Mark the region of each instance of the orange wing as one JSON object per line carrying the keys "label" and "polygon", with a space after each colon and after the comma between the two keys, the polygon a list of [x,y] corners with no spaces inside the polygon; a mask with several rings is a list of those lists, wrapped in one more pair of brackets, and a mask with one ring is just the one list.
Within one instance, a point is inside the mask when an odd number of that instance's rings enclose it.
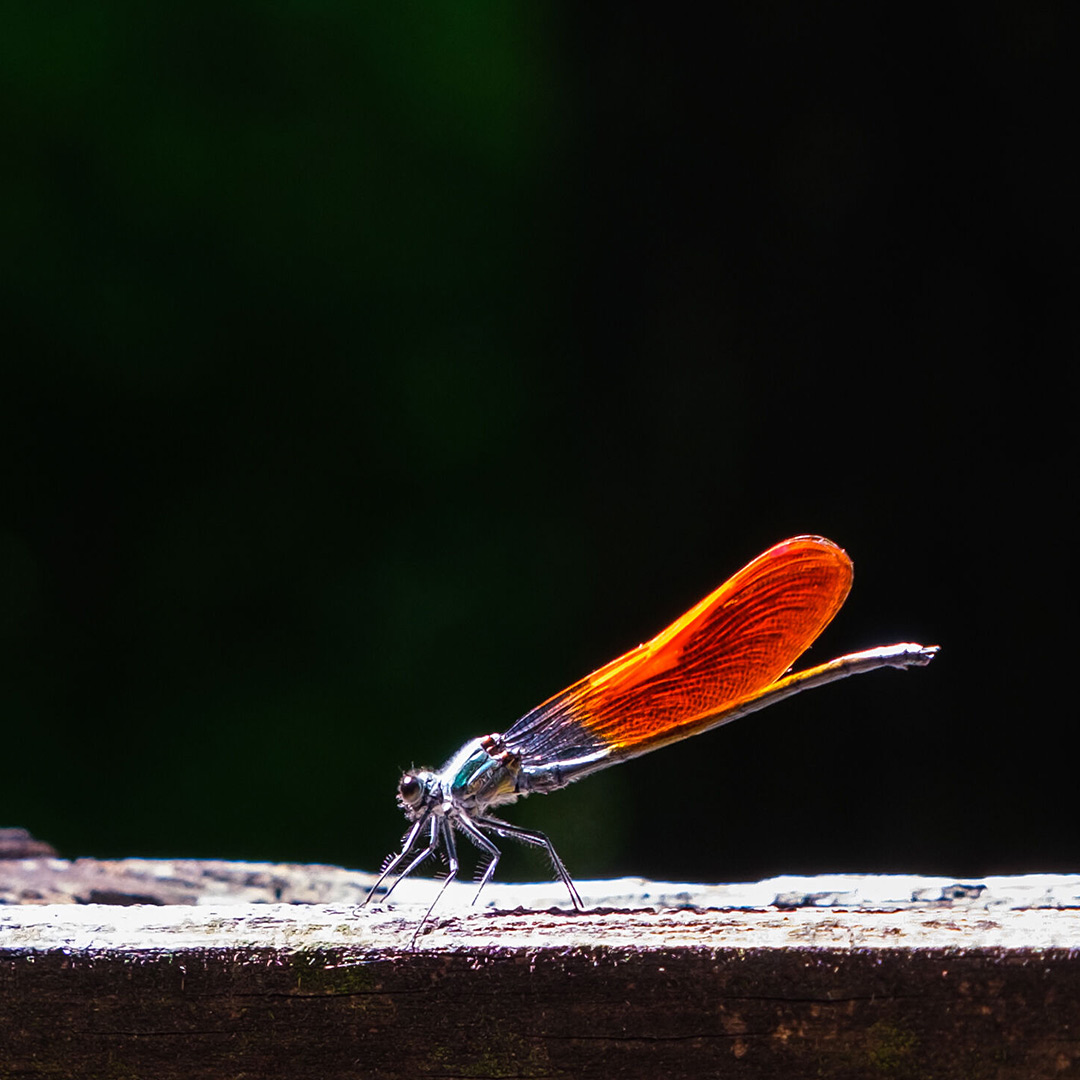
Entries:
{"label": "orange wing", "polygon": [[548,764],[602,754],[605,758],[633,756],[718,725],[726,714],[765,692],[817,638],[841,607],[852,585],[853,563],[841,548],[822,537],[804,536],[781,542],[763,553],[652,640],[619,657],[528,713],[504,734],[505,744],[527,764]]}

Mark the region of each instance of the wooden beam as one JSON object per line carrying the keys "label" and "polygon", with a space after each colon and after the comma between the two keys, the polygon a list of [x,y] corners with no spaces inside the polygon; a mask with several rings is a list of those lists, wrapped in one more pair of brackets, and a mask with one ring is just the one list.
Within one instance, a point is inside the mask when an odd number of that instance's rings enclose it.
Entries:
{"label": "wooden beam", "polygon": [[[119,877],[170,882],[183,893],[207,866],[217,887],[184,904],[29,904],[0,906],[0,1077],[397,1077],[605,1077],[1030,1077],[1074,1075],[1080,1066],[1080,876],[1038,876],[967,881],[890,877],[793,878],[710,889],[635,881],[580,883],[590,910],[579,914],[550,906],[560,897],[553,885],[493,887],[490,906],[474,911],[466,889],[453,890],[412,949],[408,948],[433,883],[407,881],[395,906],[360,908],[350,900],[316,904],[237,903],[219,890],[223,876],[239,890],[301,888],[304,867],[123,860]],[[307,868],[307,892],[341,889],[352,897],[370,877],[330,867]],[[17,860],[30,878],[47,862],[62,875],[63,860]],[[0,887],[11,888],[19,868],[0,865]],[[112,896],[134,894],[113,871]]]}

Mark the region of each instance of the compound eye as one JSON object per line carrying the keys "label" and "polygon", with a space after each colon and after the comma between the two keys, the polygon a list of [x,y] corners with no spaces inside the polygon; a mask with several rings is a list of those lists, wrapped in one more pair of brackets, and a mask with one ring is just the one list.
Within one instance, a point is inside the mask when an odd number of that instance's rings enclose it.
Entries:
{"label": "compound eye", "polygon": [[411,806],[415,806],[420,802],[422,795],[423,787],[417,777],[410,775],[404,775],[399,784],[399,795],[403,802]]}

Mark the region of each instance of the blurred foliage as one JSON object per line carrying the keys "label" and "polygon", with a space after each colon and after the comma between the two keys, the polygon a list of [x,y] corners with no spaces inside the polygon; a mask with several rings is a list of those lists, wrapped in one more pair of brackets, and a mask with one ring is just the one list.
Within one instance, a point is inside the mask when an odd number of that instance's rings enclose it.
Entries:
{"label": "blurred foliage", "polygon": [[[0,410],[0,634],[6,763],[0,815],[73,854],[222,856],[375,865],[404,827],[392,799],[399,768],[441,760],[661,627],[767,544],[795,532],[822,531],[850,548],[860,567],[855,595],[819,653],[908,638],[945,642],[936,669],[844,686],[514,810],[513,819],[549,830],[574,872],[726,878],[789,870],[1052,868],[1069,848],[986,805],[980,829],[942,825],[940,808],[1011,761],[1004,716],[1035,707],[1023,672],[1064,656],[1018,643],[1011,669],[979,689],[1002,624],[1052,626],[1058,609],[982,538],[1023,521],[1049,561],[1065,552],[1042,461],[1059,459],[1054,411],[1036,372],[1057,350],[1067,304],[1060,268],[1067,251],[1053,101],[1065,65],[1052,5],[1002,5],[977,17],[946,7],[931,28],[904,14],[838,6],[810,11],[734,6],[716,27],[638,5],[471,2],[148,5],[108,0],[89,6],[12,5],[0,41],[0,297],[6,337]],[[529,856],[508,871],[543,872]]]}

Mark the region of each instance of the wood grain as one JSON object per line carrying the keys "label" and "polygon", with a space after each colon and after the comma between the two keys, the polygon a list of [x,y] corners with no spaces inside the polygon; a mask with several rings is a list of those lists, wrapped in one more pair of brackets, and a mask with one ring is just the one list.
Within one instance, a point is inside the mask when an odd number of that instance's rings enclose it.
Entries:
{"label": "wood grain", "polygon": [[[188,904],[32,904],[0,906],[0,1077],[296,1078],[365,1077],[868,1077],[1066,1077],[1080,1074],[1080,908],[1058,905],[1077,892],[1075,876],[986,882],[942,884],[948,879],[785,879],[801,888],[745,887],[760,906],[677,906],[693,887],[609,882],[610,898],[651,897],[652,907],[601,906],[582,913],[510,902],[558,895],[550,885],[492,889],[495,906],[474,911],[457,891],[409,950],[430,882],[409,882],[396,906],[360,908],[354,903],[240,903],[207,893]],[[220,890],[223,864],[237,888],[277,888],[286,879],[299,889],[303,869],[209,863]],[[193,865],[128,860],[162,881],[194,876]],[[314,866],[306,891],[316,892],[354,872]],[[583,883],[583,893],[596,905],[603,883]],[[770,890],[781,903],[760,904]]]}

